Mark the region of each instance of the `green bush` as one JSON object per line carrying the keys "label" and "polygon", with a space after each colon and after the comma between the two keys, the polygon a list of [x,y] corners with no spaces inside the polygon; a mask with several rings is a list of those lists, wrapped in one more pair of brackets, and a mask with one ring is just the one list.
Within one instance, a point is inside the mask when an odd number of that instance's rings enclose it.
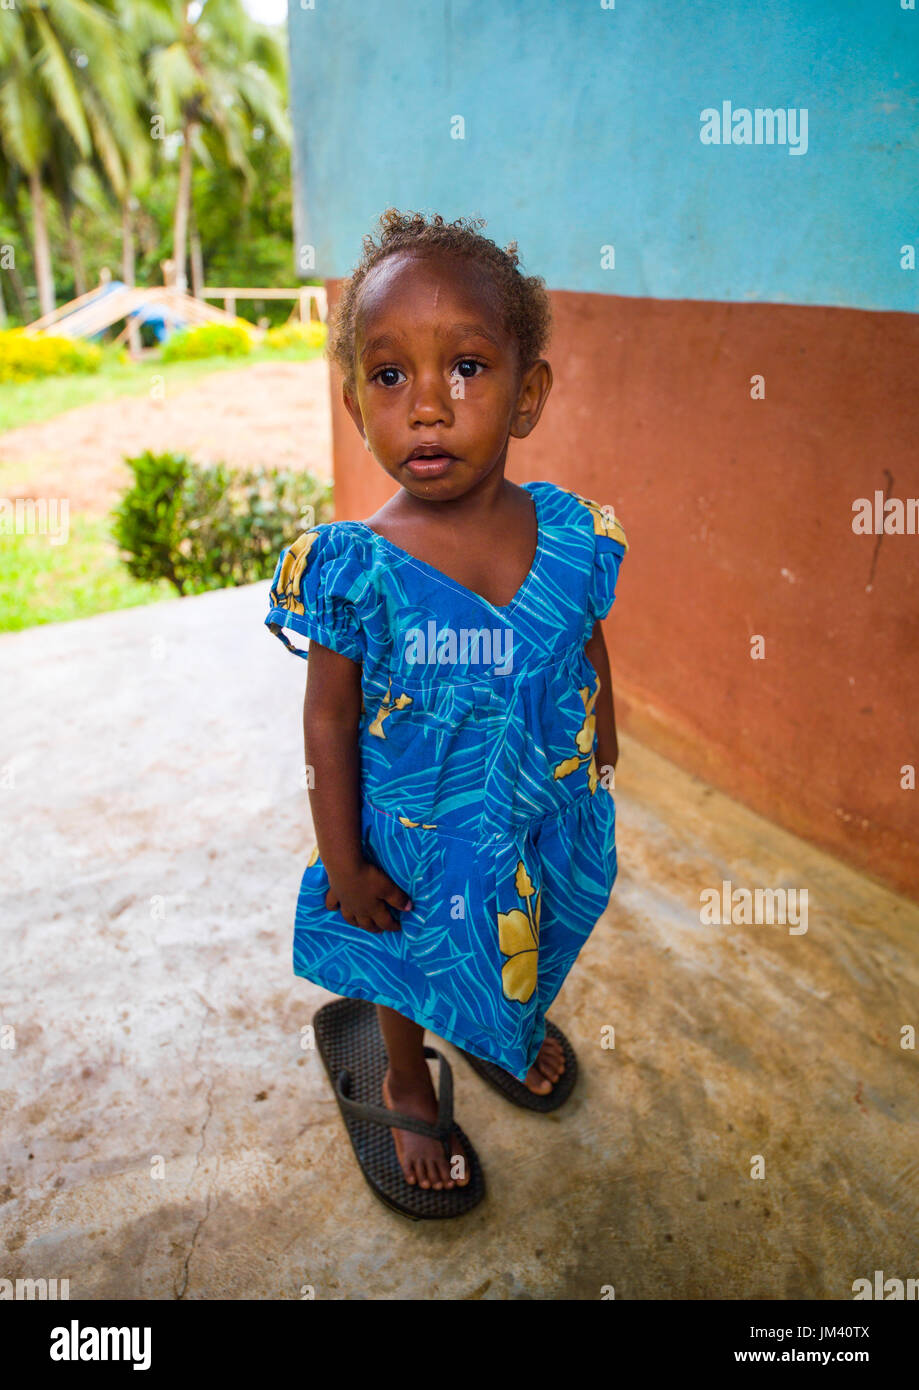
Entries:
{"label": "green bush", "polygon": [[209,467],[197,464],[184,455],[145,453],[125,460],[134,473],[134,481],[113,513],[113,534],[133,578],[150,581],[166,578],[182,596],[269,578],[280,550],[291,541],[291,533],[332,518],[331,486],[307,474],[268,469],[234,470],[222,462]]}
{"label": "green bush", "polygon": [[60,374],[73,374],[97,371],[102,361],[102,351],[98,346],[47,333],[27,334],[20,328],[0,332],[0,381],[19,382]]}
{"label": "green bush", "polygon": [[266,346],[277,350],[301,345],[308,348],[320,348],[325,345],[328,334],[327,325],[318,321],[311,320],[307,322],[292,321],[267,331],[264,342]]}
{"label": "green bush", "polygon": [[240,324],[209,323],[178,331],[172,334],[162,348],[160,360],[164,362],[204,358],[215,356],[243,356],[251,351],[254,331]]}

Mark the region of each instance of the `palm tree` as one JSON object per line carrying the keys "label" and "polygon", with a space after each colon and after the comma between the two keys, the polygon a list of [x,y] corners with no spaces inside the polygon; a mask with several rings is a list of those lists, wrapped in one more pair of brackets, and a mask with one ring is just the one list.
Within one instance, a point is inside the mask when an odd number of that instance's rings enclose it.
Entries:
{"label": "palm tree", "polygon": [[[173,227],[173,246],[177,286],[184,292],[187,287],[186,266],[193,162],[213,163],[209,143],[249,186],[255,176],[246,151],[253,125],[270,129],[286,141],[291,137],[284,103],[286,98],[286,68],[283,44],[271,30],[253,23],[240,0],[149,0],[146,24],[151,41],[144,55],[159,115],[164,119],[167,133],[181,136],[178,186]],[[168,14],[173,22],[167,33],[162,22]]]}
{"label": "palm tree", "polygon": [[[148,85],[140,60],[138,29],[142,29],[149,7],[149,0],[102,0],[112,11],[117,24],[122,58],[119,87],[113,90],[106,84],[84,91],[84,101],[93,138],[95,170],[101,183],[107,187],[120,210],[122,249],[121,277],[125,285],[135,286],[135,217],[139,204],[137,195],[147,183],[152,169],[152,142],[145,121],[148,111]],[[131,320],[129,330],[129,343],[133,353],[141,346],[137,320]]]}
{"label": "palm tree", "polygon": [[123,273],[126,284],[134,283],[134,220],[138,194],[149,179],[155,137],[164,134],[182,143],[172,239],[179,281],[184,290],[193,162],[226,163],[250,190],[255,176],[247,154],[254,126],[263,126],[288,141],[285,48],[274,32],[251,21],[240,0],[53,0],[18,0],[0,26],[0,165],[12,181],[27,182],[31,207],[33,260],[41,315],[53,310],[55,299],[46,198],[52,192],[61,208],[72,263],[79,282],[79,251],[70,220],[81,189],[93,185],[91,170],[121,208]]}
{"label": "palm tree", "polygon": [[24,247],[29,243],[28,227],[22,213],[20,193],[24,183],[24,177],[21,169],[6,159],[2,146],[0,146],[0,242],[3,246],[3,255],[0,268],[8,275],[23,323],[27,323],[32,316],[20,270],[8,251],[16,237]]}
{"label": "palm tree", "polygon": [[86,93],[95,90],[111,111],[123,97],[122,57],[113,13],[95,0],[56,0],[52,7],[40,0],[19,0],[15,8],[5,10],[0,39],[0,141],[7,161],[18,166],[27,179],[32,213],[32,244],[40,313],[49,313],[55,306],[46,196],[53,177],[54,155],[61,141],[71,141],[78,157],[87,160],[92,153],[94,132],[87,112]]}

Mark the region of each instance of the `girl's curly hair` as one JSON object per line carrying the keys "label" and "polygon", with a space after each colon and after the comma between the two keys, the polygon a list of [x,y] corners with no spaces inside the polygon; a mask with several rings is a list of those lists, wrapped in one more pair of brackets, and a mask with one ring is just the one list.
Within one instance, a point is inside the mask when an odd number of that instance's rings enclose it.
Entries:
{"label": "girl's curly hair", "polygon": [[487,225],[484,218],[459,218],[448,224],[440,214],[433,214],[429,221],[420,213],[402,213],[390,207],[379,218],[379,244],[368,234],[363,237],[363,256],[346,282],[331,318],[327,355],[341,370],[347,388],[354,385],[355,328],[360,287],[370,270],[393,253],[408,249],[423,252],[452,252],[477,261],[488,272],[498,292],[506,330],[518,339],[521,371],[526,371],[541,355],[552,329],[550,300],[542,277],[521,275],[518,265],[517,242],[512,240],[504,250],[476,230]]}

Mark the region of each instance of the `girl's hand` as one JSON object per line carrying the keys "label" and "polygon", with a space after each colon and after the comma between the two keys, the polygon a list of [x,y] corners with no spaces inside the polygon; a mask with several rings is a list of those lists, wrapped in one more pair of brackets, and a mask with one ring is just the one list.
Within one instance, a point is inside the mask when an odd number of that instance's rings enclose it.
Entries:
{"label": "girl's hand", "polygon": [[330,879],[330,887],[325,899],[326,908],[338,908],[348,924],[373,932],[401,929],[400,923],[394,919],[387,905],[400,910],[411,908],[411,899],[381,869],[364,859],[358,866],[338,883]]}

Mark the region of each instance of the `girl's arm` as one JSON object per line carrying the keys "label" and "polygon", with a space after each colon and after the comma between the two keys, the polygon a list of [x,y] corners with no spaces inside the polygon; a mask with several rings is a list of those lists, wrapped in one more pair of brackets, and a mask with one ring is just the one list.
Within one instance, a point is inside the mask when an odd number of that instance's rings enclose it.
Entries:
{"label": "girl's arm", "polygon": [[410,899],[383,871],[363,858],[361,830],[360,769],[358,734],[361,711],[361,666],[314,641],[310,641],[308,677],[303,716],[305,759],[314,774],[309,796],[320,858],[328,874],[330,887],[325,906],[339,909],[347,922],[369,930],[398,930],[400,925],[388,910],[387,904],[400,910],[410,906]]}
{"label": "girl's arm", "polygon": [[596,717],[597,740],[596,761],[598,770],[601,774],[604,766],[616,766],[619,754],[610,668],[601,622],[596,621],[591,636],[585,647],[585,654],[599,677],[600,687],[594,710]]}

